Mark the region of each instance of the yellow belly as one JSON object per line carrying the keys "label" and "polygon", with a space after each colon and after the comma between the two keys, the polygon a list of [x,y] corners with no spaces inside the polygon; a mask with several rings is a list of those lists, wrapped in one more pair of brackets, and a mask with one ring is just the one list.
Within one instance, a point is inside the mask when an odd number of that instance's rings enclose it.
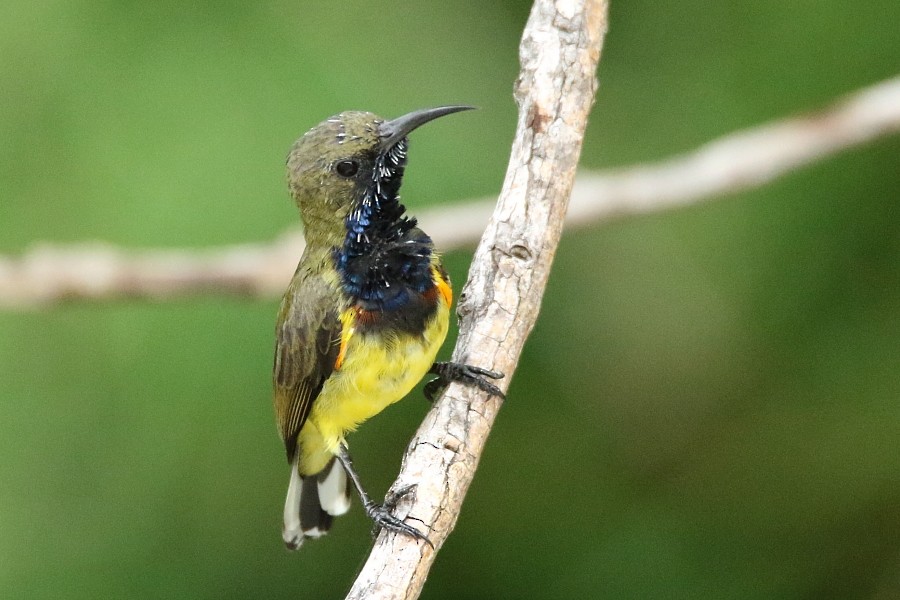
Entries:
{"label": "yellow belly", "polygon": [[356,429],[361,423],[407,395],[429,370],[447,334],[449,321],[449,305],[439,300],[437,310],[421,336],[404,334],[388,337],[378,334],[354,334],[348,339],[343,362],[325,383],[299,436],[301,474],[313,474],[324,468],[330,458],[336,453],[346,434]]}

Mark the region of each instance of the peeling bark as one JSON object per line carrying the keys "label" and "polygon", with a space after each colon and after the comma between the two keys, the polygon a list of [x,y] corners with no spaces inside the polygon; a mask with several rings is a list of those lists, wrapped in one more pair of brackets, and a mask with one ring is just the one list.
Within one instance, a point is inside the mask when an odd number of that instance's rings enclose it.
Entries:
{"label": "peeling bark", "polygon": [[[595,74],[607,25],[607,1],[537,1],[534,5],[520,45],[521,72],[515,87],[519,118],[508,171],[495,211],[478,247],[459,301],[460,333],[453,360],[504,372],[501,387],[507,388],[527,337],[534,326],[563,226],[589,112],[593,104],[597,83]],[[354,599],[418,598],[436,554],[454,526],[501,402],[467,386],[451,384],[429,413],[410,444],[394,489],[416,483],[415,497],[400,503],[397,516],[420,522],[435,548],[406,536],[382,532],[347,598]]]}

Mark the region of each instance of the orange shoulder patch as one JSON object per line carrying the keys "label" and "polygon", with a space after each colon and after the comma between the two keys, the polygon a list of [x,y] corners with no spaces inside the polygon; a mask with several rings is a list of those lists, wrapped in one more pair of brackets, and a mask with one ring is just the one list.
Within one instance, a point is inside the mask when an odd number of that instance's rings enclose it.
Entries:
{"label": "orange shoulder patch", "polygon": [[355,331],[356,311],[352,307],[343,312],[340,318],[342,326],[339,351],[334,366],[334,370],[339,370],[344,362],[349,341]]}
{"label": "orange shoulder patch", "polygon": [[452,305],[453,295],[450,283],[449,278],[443,268],[439,268],[433,265],[431,268],[435,284],[439,292],[444,299],[448,307]]}

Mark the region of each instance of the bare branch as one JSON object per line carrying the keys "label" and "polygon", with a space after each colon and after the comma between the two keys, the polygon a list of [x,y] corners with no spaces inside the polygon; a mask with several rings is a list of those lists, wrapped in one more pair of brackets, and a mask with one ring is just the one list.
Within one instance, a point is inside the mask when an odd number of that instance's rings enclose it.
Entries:
{"label": "bare branch", "polygon": [[[602,172],[587,172],[579,175],[574,188],[566,222],[569,227],[604,223],[616,217],[660,211],[763,185],[786,173],[838,152],[900,131],[900,76],[865,88],[821,111],[730,134],[689,153],[657,163]],[[46,307],[66,300],[105,300],[123,298],[171,299],[193,294],[226,294],[277,298],[285,288],[303,248],[302,234],[294,228],[273,242],[202,250],[150,250],[131,252],[100,242],[70,246],[39,244],[20,257],[0,257],[0,308]],[[489,198],[421,212],[418,219],[444,252],[470,245],[480,238],[496,200]]]}
{"label": "bare branch", "polygon": [[[586,125],[597,85],[595,74],[607,25],[607,0],[589,0],[584,2],[537,0],[534,4],[520,44],[521,71],[516,86],[519,119],[505,182],[494,213],[477,249],[457,308],[462,322],[453,360],[507,373],[502,387],[507,387],[526,339],[536,320],[552,262],[561,234]],[[396,533],[382,532],[347,598],[356,599],[406,599],[418,597],[434,558],[453,528],[501,401],[469,387],[452,384],[431,410],[413,438],[394,488],[416,483],[416,499],[404,507],[409,517],[425,528],[434,547]]]}
{"label": "bare branch", "polygon": [[692,152],[650,165],[632,167],[579,178],[569,216],[571,220],[579,222],[607,221],[616,216],[655,212],[690,204],[721,195],[759,187],[788,172],[845,149],[900,131],[900,76],[860,90],[823,110],[734,133],[707,144]]}

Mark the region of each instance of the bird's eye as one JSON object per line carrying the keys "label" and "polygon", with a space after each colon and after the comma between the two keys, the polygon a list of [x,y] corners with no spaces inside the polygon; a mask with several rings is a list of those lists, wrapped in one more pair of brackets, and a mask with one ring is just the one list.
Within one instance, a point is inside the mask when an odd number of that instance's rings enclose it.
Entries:
{"label": "bird's eye", "polygon": [[335,164],[335,171],[341,176],[347,178],[355,176],[359,169],[359,163],[354,160],[343,160]]}

